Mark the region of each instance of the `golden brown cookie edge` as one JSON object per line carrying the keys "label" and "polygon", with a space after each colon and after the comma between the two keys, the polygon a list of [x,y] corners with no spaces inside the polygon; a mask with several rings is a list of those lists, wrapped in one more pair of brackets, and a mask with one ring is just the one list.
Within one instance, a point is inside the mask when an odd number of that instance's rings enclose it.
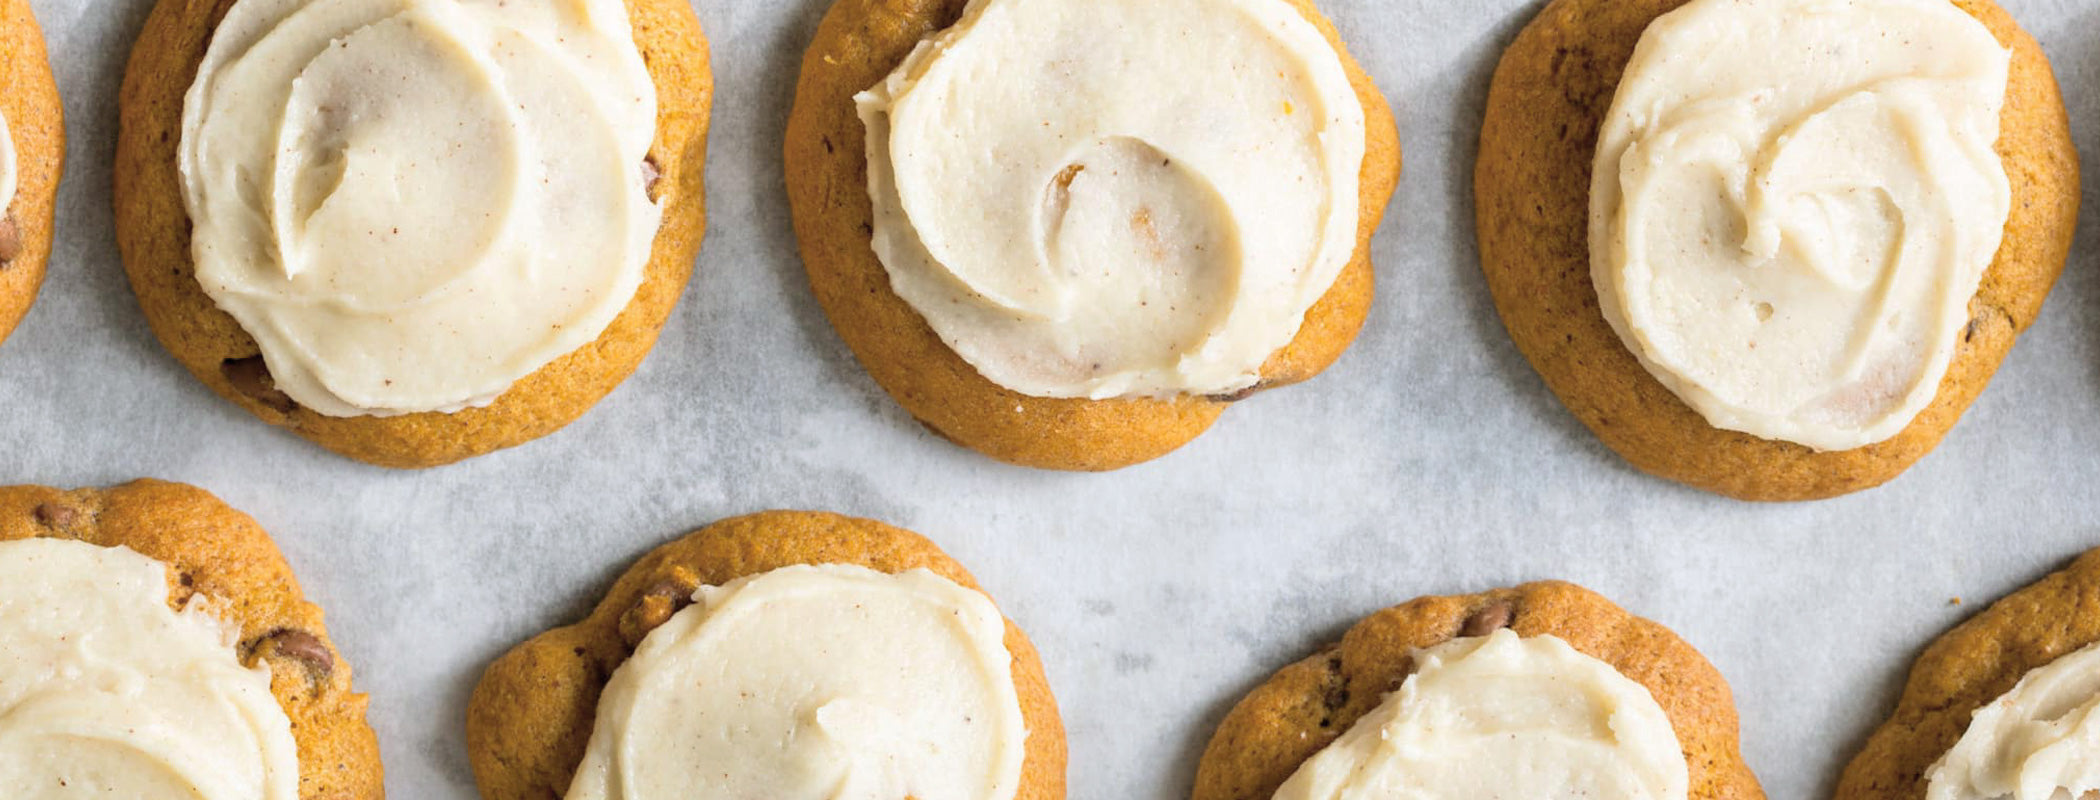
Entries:
{"label": "golden brown cookie edge", "polygon": [[1913,664],[1897,705],[1843,772],[1834,795],[1838,800],[1922,800],[1926,795],[1926,773],[1965,733],[1974,711],[2011,690],[2030,671],[2100,640],[2100,549],[2082,555],[2065,568],[2012,593],[1936,639]]}
{"label": "golden brown cookie edge", "polygon": [[[866,191],[864,137],[851,96],[887,76],[917,42],[953,24],[967,0],[838,0],[827,12],[804,59],[785,143],[786,177],[798,242],[813,291],[834,327],[867,372],[896,401],[937,435],[1004,462],[1046,469],[1102,471],[1160,458],[1201,434],[1231,401],[1221,398],[1083,400],[1029,397],[993,384],[945,345],[913,308],[891,290],[887,272],[871,248],[872,210]],[[1339,359],[1366,319],[1374,288],[1369,246],[1399,177],[1401,155],[1396,122],[1382,94],[1349,54],[1331,23],[1307,0],[1290,0],[1337,48],[1364,109],[1368,128],[1357,247],[1351,262],[1307,316],[1295,340],[1267,360],[1258,389],[1305,381]]]}
{"label": "golden brown cookie edge", "polygon": [[1412,652],[1465,635],[1481,635],[1507,626],[1526,636],[1553,634],[1646,687],[1670,719],[1687,757],[1692,800],[1762,800],[1762,790],[1740,755],[1737,716],[1728,683],[1702,655],[1662,625],[1632,615],[1594,592],[1565,582],[1542,582],[1470,595],[1423,597],[1370,615],[1353,626],[1339,642],[1281,670],[1242,699],[1223,719],[1199,761],[1191,800],[1267,800],[1299,766],[1372,710],[1412,672]]}
{"label": "golden brown cookie edge", "polygon": [[265,661],[271,668],[271,691],[290,718],[300,761],[300,797],[306,800],[378,800],[384,797],[383,772],[376,736],[365,720],[367,697],[352,691],[352,669],[328,636],[321,608],[305,599],[291,568],[270,537],[253,519],[196,486],[142,479],[109,489],[62,490],[39,486],[0,486],[0,541],[41,538],[77,540],[104,547],[125,547],[168,565],[169,605],[179,609],[194,593],[214,598],[214,615],[240,626],[237,653],[245,666]]}
{"label": "golden brown cookie edge", "polygon": [[1972,318],[1934,401],[1898,437],[1850,451],[1825,452],[1714,428],[1646,372],[1601,316],[1589,275],[1587,232],[1588,190],[1596,133],[1633,46],[1648,23],[1684,0],[1553,0],[1506,49],[1492,81],[1475,172],[1477,232],[1483,270],[1501,318],[1516,345],[1569,410],[1622,458],[1653,475],[1739,499],[1775,501],[1818,499],[1871,488],[1895,477],[1934,447],[1981,391],[2022,330],[2032,323],[2067,256],[2079,204],[2078,161],[2055,80],[2044,53],[2007,13],[1987,0],[1960,0],[1956,4],[1984,22],[2014,53],[1998,147],[2014,192],[2003,244],[1971,304]]}
{"label": "golden brown cookie edge", "polygon": [[[879,522],[822,512],[770,511],[723,520],[657,547],[624,572],[589,617],[578,623],[547,631],[511,649],[487,668],[469,703],[466,726],[469,757],[482,795],[489,800],[548,800],[565,794],[593,730],[597,697],[615,669],[631,654],[633,644],[683,604],[663,604],[662,599],[690,597],[693,589],[798,564],[852,563],[892,574],[922,567],[972,589],[983,591],[965,569],[923,536]],[[1066,748],[1062,722],[1037,652],[1020,628],[1008,619],[1005,638],[1029,736],[1018,800],[1060,800],[1064,797]],[[647,616],[647,627],[633,623]]]}
{"label": "golden brown cookie edge", "polygon": [[0,115],[4,115],[17,152],[17,194],[7,208],[0,210],[0,218],[13,218],[20,247],[19,255],[0,267],[0,342],[4,342],[32,307],[45,276],[53,243],[57,189],[62,178],[66,143],[63,110],[42,34],[29,0],[0,0],[0,73],[10,91],[0,98]]}
{"label": "golden brown cookie edge", "polygon": [[388,417],[329,417],[291,404],[259,368],[257,345],[232,317],[218,308],[197,284],[190,255],[189,223],[175,163],[183,101],[212,33],[234,0],[159,0],[138,37],[121,89],[114,199],[119,247],[134,291],[155,334],[170,353],[210,389],[259,417],[341,455],[389,468],[434,467],[521,444],[551,433],[580,417],[634,371],[649,352],[690,277],[705,226],[703,174],[712,90],[708,46],[690,5],[678,0],[627,0],[633,31],[658,92],[657,134],[648,159],[661,173],[653,193],[665,206],[643,282],[635,296],[600,337],[518,381],[492,405],[448,414],[431,412]]}

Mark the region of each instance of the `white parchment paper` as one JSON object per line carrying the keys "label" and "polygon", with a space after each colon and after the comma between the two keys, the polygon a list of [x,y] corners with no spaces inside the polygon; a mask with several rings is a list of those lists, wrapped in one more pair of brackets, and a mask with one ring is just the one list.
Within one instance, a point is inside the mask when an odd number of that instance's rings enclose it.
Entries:
{"label": "white parchment paper", "polygon": [[[1843,499],[1786,506],[1745,505],[1650,479],[1621,463],[1567,414],[1510,344],[1489,302],[1472,243],[1470,172],[1487,80],[1502,47],[1539,7],[1537,0],[1323,0],[1354,52],[1394,102],[1406,150],[1407,170],[1375,248],[1380,281],[1374,315],[1350,354],[1321,379],[1244,402],[1194,445],[1155,463],[1104,475],[1053,474],[1003,466],[931,437],[879,392],[830,329],[804,284],[783,197],[779,144],[801,54],[828,0],[695,0],[713,44],[718,93],[708,178],[711,225],[695,278],[654,353],[635,377],[567,431],[524,447],[435,471],[401,473],[350,463],[269,427],[209,394],[160,349],[137,310],[114,248],[109,198],[118,80],[151,0],[35,0],[56,61],[72,140],[51,277],[38,304],[0,356],[0,481],[89,486],[149,475],[200,484],[257,517],[278,538],[370,696],[394,798],[474,798],[461,730],[464,703],[484,664],[518,640],[581,616],[632,558],[682,532],[724,516],[781,506],[876,516],[930,535],[967,564],[1040,645],[1069,727],[1071,796],[1079,800],[1183,797],[1211,728],[1244,691],[1373,610],[1428,593],[1466,592],[1543,577],[1576,580],[1672,627],[1710,657],[1734,683],[1748,760],[1777,800],[1823,798],[1866,733],[1886,714],[1913,655],[1948,626],[2100,542],[2100,297],[2090,223],[2041,319],[1941,449],[1890,486]],[[2100,154],[2100,4],[2090,0],[2007,0],[2053,58],[2083,151]]]}

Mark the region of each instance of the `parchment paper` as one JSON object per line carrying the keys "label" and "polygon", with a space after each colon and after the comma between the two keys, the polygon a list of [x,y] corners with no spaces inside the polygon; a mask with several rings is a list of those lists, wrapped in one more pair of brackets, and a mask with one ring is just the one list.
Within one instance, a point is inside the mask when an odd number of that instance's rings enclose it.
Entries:
{"label": "parchment paper", "polygon": [[[1911,657],[1943,629],[2100,541],[2100,292],[2089,212],[2063,281],[1995,381],[1936,453],[1888,487],[1833,501],[1780,506],[1740,504],[1649,478],[1622,464],[1566,413],[1511,345],[1491,306],[1472,244],[1470,173],[1487,81],[1501,49],[1541,4],[1535,0],[1323,0],[1347,41],[1399,112],[1407,170],[1376,249],[1380,286],[1372,318],[1351,353],[1317,381],[1248,400],[1192,445],[1155,463],[1104,475],[1066,475],[1003,466],[931,437],[879,392],[832,332],[807,289],[785,212],[779,148],[800,57],[827,0],[695,0],[713,44],[718,91],[708,180],[711,224],[695,278],[654,353],[636,376],[568,430],[525,447],[432,471],[399,473],[346,461],[269,427],[210,394],[160,349],[137,310],[113,245],[109,200],[118,80],[150,0],[36,0],[66,98],[71,147],[51,277],[30,317],[0,352],[0,481],[91,486],[148,475],[200,484],[260,519],[282,545],[370,696],[394,798],[474,798],[461,732],[464,703],[484,664],[520,639],[580,617],[631,559],[679,533],[728,515],[783,506],[874,516],[930,535],[969,567],[1040,645],[1069,728],[1071,796],[1079,800],[1182,797],[1213,725],[1246,690],[1372,611],[1425,593],[1466,592],[1543,577],[1576,580],[1674,628],[1715,662],[1734,684],[1748,760],[1777,800],[1823,798],[1866,733],[1888,712]],[[2087,0],[2007,0],[2052,56],[2084,152],[2100,154],[2100,4]]]}

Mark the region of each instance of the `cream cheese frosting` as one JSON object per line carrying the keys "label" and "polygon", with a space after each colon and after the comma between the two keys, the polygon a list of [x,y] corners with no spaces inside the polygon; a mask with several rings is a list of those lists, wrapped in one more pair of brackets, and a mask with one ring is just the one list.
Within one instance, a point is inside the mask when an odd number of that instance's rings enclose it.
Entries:
{"label": "cream cheese frosting", "polygon": [[17,166],[17,156],[14,143],[4,114],[0,114],[0,216],[8,212],[17,190],[18,179]]}
{"label": "cream cheese frosting", "polygon": [[1688,796],[1688,766],[1669,719],[1645,687],[1553,636],[1522,637],[1505,628],[1486,637],[1462,638],[1414,653],[1415,670],[1397,689],[1335,741],[1302,764],[1274,795],[1279,800],[1476,800],[1480,798],[1682,800]]}
{"label": "cream cheese frosting", "polygon": [[235,651],[238,629],[215,618],[200,597],[179,612],[169,609],[166,566],[128,549],[100,547],[76,541],[37,538],[0,543],[0,796],[33,800],[73,798],[192,798],[196,800],[298,800],[298,757],[290,720],[271,693],[267,666],[241,667]]}
{"label": "cream cheese frosting", "polygon": [[278,387],[303,407],[335,417],[455,410],[489,404],[520,379],[598,337],[629,303],[642,281],[662,211],[649,197],[643,163],[655,133],[656,97],[621,0],[237,0],[220,23],[186,98],[179,161],[198,280],[208,295],[256,340]]}
{"label": "cream cheese frosting", "polygon": [[651,632],[611,677],[598,704],[595,726],[567,800],[635,800],[660,797],[795,800],[1011,800],[1018,790],[1027,733],[1004,642],[1005,622],[988,597],[923,569],[891,575],[854,565],[791,566],[697,591],[694,603]]}
{"label": "cream cheese frosting", "polygon": [[2009,692],[1976,711],[1967,730],[1954,746],[1928,773],[1927,800],[2076,800],[2100,789],[2100,644],[2064,656],[2029,672]]}
{"label": "cream cheese frosting", "polygon": [[972,0],[956,25],[920,45],[892,75],[857,98],[866,140],[874,218],[873,245],[896,290],[950,347],[993,383],[1030,396],[1091,397],[1230,393],[1256,383],[1262,363],[1289,341],[1354,253],[1359,212],[1359,175],[1366,147],[1365,115],[1336,49],[1298,9],[1283,0]]}
{"label": "cream cheese frosting", "polygon": [[1946,0],[1694,0],[1650,24],[1637,46],[1600,133],[1592,182],[1590,229],[1592,276],[1605,317],[1646,369],[1716,427],[1834,452],[1884,441],[1904,429],[1933,399],[1950,362],[1971,298],[1998,248],[2010,206],[2009,184],[1995,146],[2008,77],[2009,54],[1983,24]]}

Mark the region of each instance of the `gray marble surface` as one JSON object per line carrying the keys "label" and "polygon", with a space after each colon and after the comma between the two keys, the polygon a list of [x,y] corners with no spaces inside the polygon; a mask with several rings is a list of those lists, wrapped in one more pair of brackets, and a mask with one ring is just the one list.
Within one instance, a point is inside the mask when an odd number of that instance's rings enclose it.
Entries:
{"label": "gray marble surface", "polygon": [[[708,187],[713,224],[684,300],[640,373],[566,431],[525,447],[430,472],[393,472],[340,460],[213,397],[162,351],[142,320],[117,260],[109,204],[117,90],[126,54],[152,0],[35,0],[56,58],[72,141],[51,278],[38,305],[0,354],[0,481],[84,486],[149,475],[201,484],[260,519],[282,545],[370,693],[395,798],[473,798],[461,731],[463,705],[482,666],[517,640],[580,616],[631,558],[686,530],[727,515],[775,507],[829,509],[881,518],[928,534],[968,565],[1040,645],[1069,726],[1073,798],[1181,797],[1212,726],[1241,693],[1370,611],[1414,597],[1551,577],[1580,581],[1681,632],[1730,677],[1742,712],[1745,753],[1775,799],[1818,798],[1891,702],[1911,657],[1944,628],[2100,541],[2100,288],[2089,212],[2064,279],[1997,379],[1938,451],[1892,485],[1840,500],[1783,506],[1741,504],[1657,481],[1626,467],[1569,417],[1511,345],[1493,312],[1471,242],[1470,166],[1488,77],[1500,49],[1537,7],[1535,0],[1324,0],[1345,37],[1399,112],[1408,168],[1376,247],[1381,286],[1371,320],[1352,351],[1320,380],[1246,401],[1199,441],[1158,462],[1106,475],[1053,474],[1002,466],[931,437],[879,392],[829,328],[806,288],[787,219],[778,146],[800,55],[827,0],[698,0],[719,82]],[[2084,151],[2100,154],[2100,5],[2090,0],[2008,0],[2054,59]]]}

